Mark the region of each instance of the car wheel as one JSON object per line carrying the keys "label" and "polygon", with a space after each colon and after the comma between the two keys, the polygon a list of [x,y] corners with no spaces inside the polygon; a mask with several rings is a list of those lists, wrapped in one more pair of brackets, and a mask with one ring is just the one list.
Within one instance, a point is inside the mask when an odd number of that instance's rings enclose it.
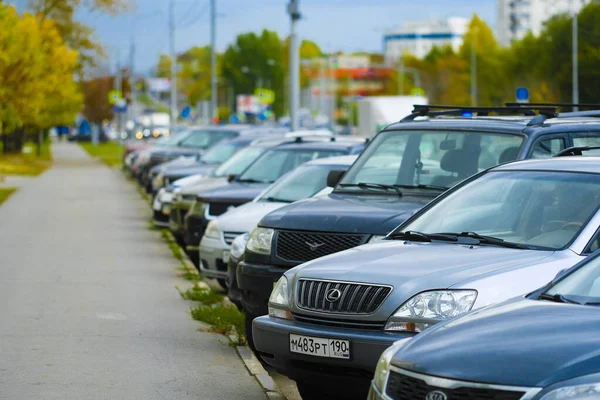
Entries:
{"label": "car wheel", "polygon": [[217,279],[217,281],[222,288],[226,290],[228,289],[228,284],[226,279]]}
{"label": "car wheel", "polygon": [[338,396],[333,397],[329,394],[322,391],[322,389],[315,385],[314,381],[312,384],[305,382],[300,381],[296,381],[297,388],[300,395],[303,400],[330,400]]}

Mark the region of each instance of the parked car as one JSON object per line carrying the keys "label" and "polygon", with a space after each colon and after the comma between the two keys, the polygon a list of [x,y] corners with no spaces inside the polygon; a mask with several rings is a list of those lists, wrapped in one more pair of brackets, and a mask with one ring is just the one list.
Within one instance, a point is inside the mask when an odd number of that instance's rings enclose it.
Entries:
{"label": "parked car", "polygon": [[[600,121],[596,118],[561,118],[550,118],[549,110],[544,108],[539,116],[462,116],[489,112],[489,108],[473,108],[433,111],[435,106],[416,106],[414,114],[380,132],[345,175],[332,173],[330,185],[336,187],[332,193],[317,200],[301,201],[281,208],[265,216],[258,226],[272,247],[258,251],[247,250],[238,270],[238,285],[242,291],[247,320],[266,314],[268,301],[273,285],[285,271],[302,263],[363,244],[376,242],[430,201],[457,183],[491,166],[517,159],[550,157],[567,147],[590,140],[600,144]],[[493,109],[498,112],[533,114],[535,109],[507,107]],[[426,116],[430,119],[416,121],[417,116]],[[586,114],[569,114],[577,117]],[[459,116],[449,116],[450,112]]]}
{"label": "parked car", "polygon": [[[560,157],[555,159],[521,161],[494,167],[475,175],[441,195],[392,232],[382,242],[361,246],[303,264],[286,272],[275,287],[269,301],[269,315],[255,319],[253,323],[254,345],[265,361],[296,381],[301,394],[310,399],[334,393],[340,398],[366,397],[379,355],[397,339],[409,338],[446,319],[532,291],[553,279],[560,270],[572,267],[597,248],[600,223],[600,160],[592,157]],[[268,252],[275,237],[266,228],[258,228],[250,235],[245,252]]]}
{"label": "parked car", "polygon": [[347,169],[358,156],[350,156],[334,157],[314,160],[301,165],[279,179],[251,201],[233,209],[210,221],[201,240],[199,250],[200,268],[206,277],[218,279],[221,284],[226,288],[228,272],[227,268],[230,252],[230,248],[234,239],[238,236],[252,231],[263,216],[272,211],[285,205],[314,195],[326,187],[326,179],[329,171]]}
{"label": "parked car", "polygon": [[[304,139],[299,137],[295,139],[295,143],[281,144],[273,147],[266,151],[243,172],[239,176],[230,178],[229,183],[223,186],[201,192],[197,197],[194,210],[186,215],[183,221],[184,231],[184,238],[186,246],[198,246],[209,221],[223,214],[228,210],[249,202],[275,181],[301,164],[314,159],[361,153],[365,146],[365,140],[360,140],[317,138]],[[174,228],[180,226],[182,221],[176,221],[177,215],[171,214]],[[200,270],[204,269],[200,264]]]}
{"label": "parked car", "polygon": [[400,341],[384,352],[379,361],[369,396],[369,400],[409,400],[417,393],[437,393],[440,399],[467,398],[553,400],[600,399],[600,365],[598,353],[600,349],[600,314],[597,309],[600,304],[600,254],[598,252],[534,293],[475,311],[467,315],[438,325],[409,341]]}

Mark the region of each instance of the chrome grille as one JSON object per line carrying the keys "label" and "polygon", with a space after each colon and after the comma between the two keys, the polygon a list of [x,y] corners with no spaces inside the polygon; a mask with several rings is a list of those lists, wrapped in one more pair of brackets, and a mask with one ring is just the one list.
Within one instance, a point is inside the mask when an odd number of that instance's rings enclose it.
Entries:
{"label": "chrome grille", "polygon": [[[370,314],[376,311],[381,305],[392,289],[390,286],[355,283],[301,279],[298,283],[296,299],[297,306],[302,309],[332,313],[357,314]],[[331,301],[327,299],[327,294],[334,290],[339,291],[339,295],[336,301]]]}
{"label": "chrome grille", "polygon": [[237,236],[244,234],[244,232],[224,232],[223,234],[225,242],[229,245],[231,245]]}
{"label": "chrome grille", "polygon": [[277,256],[287,261],[304,262],[335,253],[355,247],[363,243],[366,235],[356,234],[339,234],[292,231],[279,231],[277,237]]}

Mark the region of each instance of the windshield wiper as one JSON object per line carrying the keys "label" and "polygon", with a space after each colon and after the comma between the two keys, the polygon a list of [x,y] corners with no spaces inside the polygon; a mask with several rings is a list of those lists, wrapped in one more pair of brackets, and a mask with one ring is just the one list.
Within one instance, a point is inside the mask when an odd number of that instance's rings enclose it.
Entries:
{"label": "windshield wiper", "polygon": [[448,187],[436,185],[422,184],[414,185],[398,184],[393,185],[393,186],[401,188],[414,189],[423,189],[436,190],[445,191],[449,189]]}
{"label": "windshield wiper", "polygon": [[430,242],[433,240],[438,240],[455,242],[458,241],[456,236],[434,233],[432,234],[415,231],[406,231],[402,232],[396,232],[391,234],[389,238],[402,238],[408,240],[415,241]]}
{"label": "windshield wiper", "polygon": [[383,184],[375,183],[371,183],[359,182],[361,183],[353,184],[341,184],[338,186],[343,187],[358,187],[362,189],[376,189],[391,190],[395,191],[398,195],[400,197],[404,196],[403,195],[403,194],[399,188],[394,185]]}
{"label": "windshield wiper", "polygon": [[530,249],[530,247],[526,245],[517,243],[509,242],[504,241],[503,239],[491,236],[481,235],[475,232],[462,232],[460,233],[441,233],[444,235],[454,235],[458,237],[465,237],[475,239],[481,243],[494,245],[508,248],[521,249]]}
{"label": "windshield wiper", "polygon": [[238,179],[237,182],[246,183],[273,183],[271,182],[263,181],[250,178],[248,179]]}
{"label": "windshield wiper", "polygon": [[294,201],[286,199],[284,199],[273,197],[268,197],[264,198],[261,198],[261,200],[264,200],[268,202],[274,202],[289,203],[293,203]]}
{"label": "windshield wiper", "polygon": [[[568,298],[563,295],[559,294],[554,294],[554,295],[546,293],[542,293],[539,297],[539,299],[547,300],[560,303],[577,304],[581,305],[582,303],[576,301]],[[589,303],[583,303],[586,304],[591,304]]]}

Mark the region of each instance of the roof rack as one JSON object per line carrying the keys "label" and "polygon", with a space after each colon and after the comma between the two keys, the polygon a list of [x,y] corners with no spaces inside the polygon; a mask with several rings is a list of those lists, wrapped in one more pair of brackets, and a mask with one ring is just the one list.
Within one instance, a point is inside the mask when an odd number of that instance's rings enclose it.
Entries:
{"label": "roof rack", "polygon": [[541,107],[572,108],[576,107],[580,108],[595,109],[600,109],[600,104],[582,103],[525,103],[507,102],[504,106],[511,107],[523,107],[527,108],[532,107]]}
{"label": "roof rack", "polygon": [[575,156],[582,156],[584,151],[599,150],[600,150],[600,146],[577,146],[573,147],[567,148],[554,155],[554,157]]}
{"label": "roof rack", "polygon": [[428,116],[431,117],[451,115],[460,116],[467,114],[482,116],[487,116],[491,113],[514,115],[534,116],[539,115],[556,115],[556,108],[551,106],[537,106],[525,107],[520,104],[517,106],[491,107],[463,106],[431,105],[413,105],[413,110],[411,114],[403,118],[400,122],[412,121],[418,117]]}

